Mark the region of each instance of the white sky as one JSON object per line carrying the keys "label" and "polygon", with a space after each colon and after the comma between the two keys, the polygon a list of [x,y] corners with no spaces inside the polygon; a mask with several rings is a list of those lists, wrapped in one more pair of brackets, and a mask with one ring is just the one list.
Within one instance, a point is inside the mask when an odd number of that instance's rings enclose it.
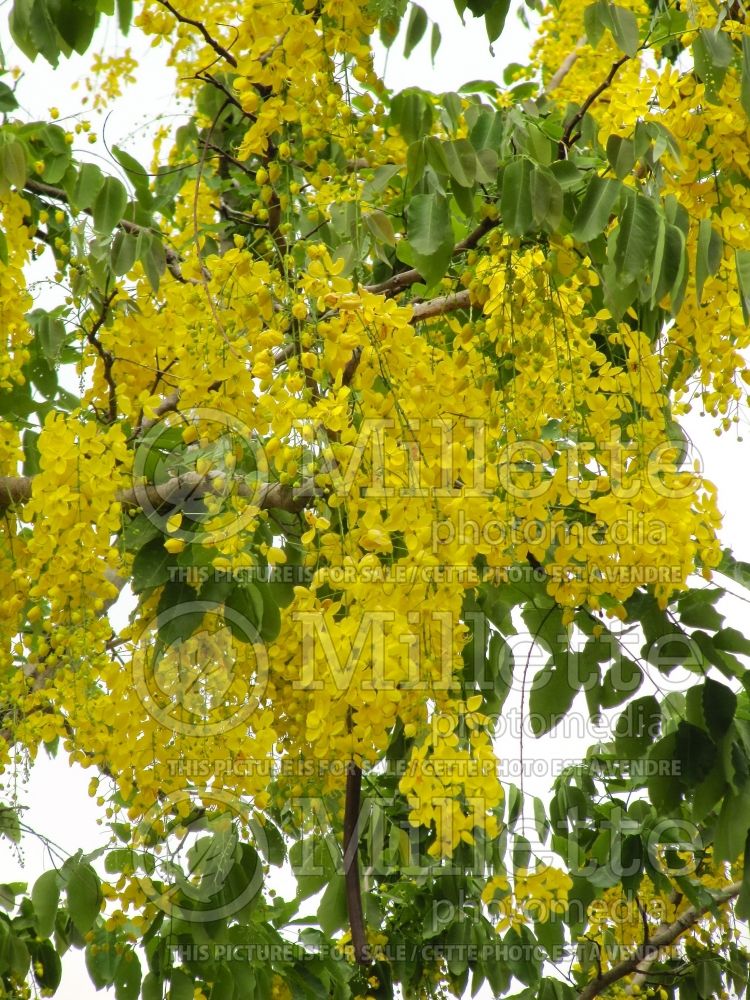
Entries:
{"label": "white sky", "polygon": [[[424,5],[441,26],[443,41],[433,68],[430,64],[428,39],[422,41],[408,63],[401,57],[402,43],[396,42],[386,62],[381,55],[378,68],[386,67],[386,80],[395,90],[414,85],[438,91],[451,90],[472,79],[501,79],[502,69],[508,62],[523,61],[530,37],[512,11],[491,56],[483,23],[466,14],[466,28],[462,28],[451,0],[432,0]],[[29,805],[24,819],[29,827],[52,838],[68,853],[92,849],[106,842],[106,831],[96,825],[100,812],[86,790],[93,772],[67,768],[64,758],[49,762],[42,753],[28,780],[20,773],[6,780],[6,799],[14,786],[20,801]],[[131,46],[139,64],[136,81],[109,112],[103,134],[108,146],[121,145],[147,165],[151,157],[148,131],[156,123],[185,117],[175,103],[169,74],[164,69],[164,49],[151,49],[134,29],[129,39],[122,39],[109,19],[96,37],[110,55]],[[718,485],[721,508],[725,518],[722,536],[738,557],[750,559],[750,523],[743,505],[750,494],[750,454],[747,443],[738,443],[733,432],[718,438],[713,435],[713,422],[694,413],[684,423],[709,477]],[[81,114],[81,91],[71,87],[88,62],[78,56],[54,72],[40,57],[24,78],[18,90],[22,106],[31,116],[44,119],[51,105],[59,108],[63,119],[70,115],[91,119],[93,130],[102,135],[102,118],[96,114]],[[24,840],[22,867],[4,839],[0,844],[0,882],[24,879],[31,883],[50,863],[45,847],[30,836]],[[582,755],[597,736],[558,732],[541,741],[525,738],[524,753],[527,760],[545,763]],[[56,996],[60,1000],[89,1000],[97,995],[85,969],[81,952],[70,951],[63,961],[63,982]],[[103,144],[90,146],[81,135],[73,148],[85,157],[103,157],[109,169],[117,168]],[[554,776],[548,774],[524,780],[527,790],[545,799]],[[518,758],[517,735],[500,739],[498,749],[501,758],[512,762]],[[726,600],[722,608],[736,626],[742,628],[745,602]],[[519,698],[515,690],[506,704],[507,719],[518,718]],[[6,37],[0,38],[9,65],[26,63],[14,54]],[[547,657],[530,662],[529,681]],[[747,412],[738,432],[750,438]],[[571,717],[588,717],[584,703]],[[679,686],[679,677],[672,675],[670,687]],[[527,651],[524,647],[517,658],[524,663]]]}

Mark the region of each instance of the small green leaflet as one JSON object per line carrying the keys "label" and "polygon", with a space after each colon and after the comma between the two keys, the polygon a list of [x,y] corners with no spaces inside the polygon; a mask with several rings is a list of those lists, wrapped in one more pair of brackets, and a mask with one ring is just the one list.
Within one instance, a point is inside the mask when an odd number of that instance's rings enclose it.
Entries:
{"label": "small green leaflet", "polygon": [[710,219],[702,219],[699,224],[696,258],[696,293],[698,304],[701,304],[703,286],[708,277],[716,273],[721,262],[723,250],[723,241],[721,235],[712,227]]}
{"label": "small green leaflet", "polygon": [[750,251],[746,250],[737,249],[735,253],[735,261],[738,287],[743,313],[744,320],[747,325],[750,320]]}
{"label": "small green leaflet", "polygon": [[659,214],[653,200],[639,193],[628,198],[616,237],[614,261],[619,275],[625,282],[639,277],[651,262],[658,233]]}
{"label": "small green leaflet", "polygon": [[504,227],[511,235],[518,236],[523,234],[531,227],[534,217],[531,183],[533,166],[530,160],[524,157],[518,157],[510,162],[503,172],[502,191],[500,209]]}
{"label": "small green leaflet", "polygon": [[750,120],[750,36],[743,34],[742,41],[741,74],[741,94],[740,98],[743,109]]}
{"label": "small green leaflet", "polygon": [[416,4],[412,4],[406,31],[404,49],[404,57],[408,58],[413,50],[421,40],[425,33],[428,25],[428,19],[427,15],[422,7]]}
{"label": "small green leaflet", "polygon": [[594,177],[589,184],[573,223],[572,236],[582,242],[588,242],[600,234],[608,224],[615,203],[622,189],[622,185],[619,181]]}
{"label": "small green leaflet", "polygon": [[432,285],[443,276],[453,253],[454,239],[447,199],[441,195],[432,193],[415,195],[411,200],[407,209],[407,236],[414,255],[415,265],[428,285]]}
{"label": "small green leaflet", "polygon": [[634,57],[638,49],[639,39],[638,23],[633,12],[616,4],[606,2],[606,0],[597,0],[597,2],[587,7],[584,12],[584,24],[587,38],[590,44],[595,48],[601,38],[604,30],[609,30],[617,46],[629,57]]}

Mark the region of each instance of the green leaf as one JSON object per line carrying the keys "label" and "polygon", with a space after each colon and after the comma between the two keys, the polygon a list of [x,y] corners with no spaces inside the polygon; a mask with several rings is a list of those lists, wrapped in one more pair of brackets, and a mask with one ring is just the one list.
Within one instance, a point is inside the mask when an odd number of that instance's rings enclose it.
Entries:
{"label": "green leaf", "polygon": [[52,870],[44,873],[38,878],[32,889],[31,898],[35,914],[38,936],[43,939],[50,937],[53,931],[60,897],[60,877],[56,871]]}
{"label": "green leaf", "polygon": [[706,98],[716,104],[719,100],[719,95],[728,67],[731,63],[734,53],[734,48],[728,35],[720,31],[701,29],[693,44],[693,54],[695,71],[704,85]]}
{"label": "green leaf", "polygon": [[522,235],[531,227],[534,217],[531,182],[533,166],[530,160],[525,157],[517,157],[508,164],[503,172],[501,201],[500,208],[504,228],[512,235],[517,236]]}
{"label": "green leaf", "polygon": [[584,26],[587,42],[595,49],[605,30],[605,25],[602,19],[601,4],[599,0],[591,4],[584,9]]}
{"label": "green leaf", "polygon": [[133,949],[127,946],[121,955],[114,981],[116,1000],[137,1000],[140,993],[141,981],[141,969],[140,964]]}
{"label": "green leaf", "polygon": [[614,261],[621,279],[626,282],[637,279],[649,265],[652,258],[658,230],[659,213],[652,199],[640,194],[636,194],[628,198],[616,237]]}
{"label": "green leaf", "polygon": [[675,757],[679,765],[679,771],[677,776],[682,784],[688,787],[696,786],[706,779],[714,764],[716,757],[716,746],[704,730],[688,722],[681,721],[677,727],[675,743]]}
{"label": "green leaf", "polygon": [[396,239],[394,230],[390,218],[382,211],[377,210],[364,214],[362,218],[370,232],[376,241],[392,246],[396,246]]}
{"label": "green leaf", "polygon": [[74,187],[72,199],[73,206],[81,210],[91,209],[98,195],[104,184],[105,179],[99,167],[91,163],[83,163],[81,167]]}
{"label": "green leaf", "polygon": [[394,96],[391,102],[390,117],[393,124],[397,125],[406,141],[410,143],[418,141],[430,133],[433,117],[432,107],[429,101],[421,91],[414,88],[403,91]]}
{"label": "green leaf", "polygon": [[750,118],[750,36],[743,34],[742,39],[741,74],[741,93],[740,98],[742,107],[749,120]]}
{"label": "green leaf", "polygon": [[53,66],[57,67],[60,48],[58,41],[59,37],[51,17],[45,0],[34,0],[29,19],[29,34],[34,47]]}
{"label": "green leaf", "polygon": [[608,4],[609,21],[608,26],[617,45],[625,54],[632,58],[636,55],[638,50],[639,38],[638,22],[633,12],[616,4]]}
{"label": "green leaf", "polygon": [[551,663],[537,673],[532,683],[529,699],[529,719],[532,731],[535,736],[540,736],[552,730],[560,721],[570,708],[575,697],[576,689],[571,683],[567,670],[553,667]]}
{"label": "green leaf", "polygon": [[60,984],[62,973],[62,966],[60,957],[53,944],[49,939],[41,942],[32,942],[32,948],[34,977],[39,986],[51,995],[55,992]]}
{"label": "green leaf", "polygon": [[168,1000],[193,1000],[194,992],[194,984],[192,978],[178,969],[172,969],[169,975],[170,979],[170,987],[168,996]]}
{"label": "green leaf", "polygon": [[447,199],[440,194],[416,194],[409,203],[407,210],[407,234],[409,243],[414,253],[415,265],[428,285],[432,285],[443,276],[453,253],[454,239]]}
{"label": "green leaf", "polygon": [[717,861],[724,861],[733,862],[744,848],[750,824],[750,789],[746,789],[737,794],[729,794],[725,796],[717,824],[714,837],[714,856]]}
{"label": "green leaf", "polygon": [[699,222],[696,259],[696,293],[698,304],[700,305],[704,283],[709,276],[716,273],[721,263],[723,251],[723,241],[721,235],[712,227],[710,219],[703,219]]}
{"label": "green leaf", "polygon": [[449,174],[461,187],[471,188],[475,183],[477,167],[477,158],[474,148],[468,140],[464,139],[442,142],[442,149]]}
{"label": "green leaf", "polygon": [[94,203],[93,212],[95,230],[100,234],[107,235],[112,232],[122,218],[128,201],[126,189],[120,181],[113,177],[106,177]]}
{"label": "green leaf", "polygon": [[196,591],[187,583],[177,580],[170,580],[165,583],[156,608],[158,625],[159,639],[167,647],[179,641],[186,642],[202,624],[205,610],[201,604],[196,605],[197,597]]}
{"label": "green leaf", "polygon": [[584,242],[589,242],[600,234],[608,224],[615,203],[622,189],[621,183],[615,180],[594,177],[589,184],[583,199],[573,222],[572,234],[575,239]]}
{"label": "green leaf", "polygon": [[430,44],[431,60],[434,65],[434,60],[441,43],[441,34],[440,27],[436,21],[433,25],[431,33],[431,40]]}
{"label": "green leaf", "polygon": [[333,860],[326,844],[321,841],[310,838],[306,840],[301,840],[294,843],[289,850],[289,860],[292,871],[297,883],[297,896],[300,900],[314,895],[329,882],[334,870]]}
{"label": "green leaf", "polygon": [[116,0],[117,11],[119,28],[123,35],[127,35],[132,21],[132,14],[133,4],[132,0]]}
{"label": "green leaf", "polygon": [[20,843],[21,839],[21,832],[18,814],[15,808],[2,804],[0,807],[0,836],[3,836],[15,843]]}
{"label": "green leaf", "polygon": [[259,631],[263,618],[264,607],[262,594],[258,587],[252,583],[236,585],[225,601],[225,606],[231,613],[227,615],[225,619],[233,635],[244,643],[254,643],[258,641]]}
{"label": "green leaf", "polygon": [[28,427],[23,433],[23,444],[24,460],[23,469],[24,475],[36,475],[40,468],[40,453],[38,443],[39,437],[39,433]]}
{"label": "green leaf", "polygon": [[127,274],[132,268],[135,262],[138,238],[119,229],[114,238],[111,252],[112,270],[114,274],[118,276]]}
{"label": "green leaf", "polygon": [[749,833],[744,850],[742,887],[734,908],[734,912],[737,918],[741,920],[747,920],[750,916],[750,835]]}
{"label": "green leaf", "polygon": [[160,239],[156,235],[144,230],[139,235],[137,239],[136,255],[141,262],[147,277],[154,291],[158,291],[160,280],[166,269],[166,254]]}
{"label": "green leaf", "polygon": [[265,642],[273,642],[278,637],[281,626],[281,620],[279,606],[270,585],[260,580],[256,585],[262,596],[263,604],[263,618],[260,630],[261,639]]}
{"label": "green leaf", "polygon": [[61,319],[42,309],[36,309],[25,316],[33,328],[44,356],[48,361],[53,362],[57,361],[66,335],[65,325]]}
{"label": "green leaf", "polygon": [[724,628],[717,631],[713,638],[714,645],[718,649],[750,656],[750,640],[735,628]]}
{"label": "green leaf", "polygon": [[702,688],[702,703],[703,713],[710,735],[717,739],[724,735],[733,721],[737,705],[737,696],[729,687],[708,677]]}
{"label": "green leaf", "polygon": [[653,259],[652,265],[650,271],[650,279],[652,287],[652,291],[650,299],[650,304],[652,308],[656,305],[659,299],[658,293],[661,285],[661,279],[666,243],[666,224],[664,219],[660,215],[659,220]]}
{"label": "green leaf", "polygon": [[607,157],[617,178],[621,180],[631,172],[635,164],[636,156],[633,140],[613,135],[607,141]]}
{"label": "green leaf", "polygon": [[687,278],[686,240],[682,231],[677,225],[667,224],[665,232],[665,241],[662,268],[657,295],[657,302],[668,292],[672,300],[672,308],[675,313],[679,310]]}
{"label": "green leaf", "polygon": [[675,773],[677,768],[676,745],[676,733],[671,733],[650,746],[647,757],[649,765],[647,786],[650,798],[656,809],[668,812],[679,804],[682,797],[682,789],[680,783],[676,780]]}
{"label": "green leaf", "polygon": [[744,320],[746,325],[750,322],[750,250],[737,249],[735,252],[735,261],[738,287],[743,313]]}
{"label": "green leaf", "polygon": [[149,187],[150,175],[137,160],[124,150],[114,145],[111,150],[116,159],[125,171],[128,178],[132,184],[136,194],[138,202],[145,208],[149,208],[153,199]]}
{"label": "green leaf", "polygon": [[510,7],[510,0],[494,0],[490,8],[485,15],[485,24],[490,44],[496,40],[502,33]]}
{"label": "green leaf", "polygon": [[5,136],[0,148],[0,177],[20,190],[24,187],[27,177],[27,164],[25,147],[21,142]]}
{"label": "green leaf", "polygon": [[0,82],[0,112],[5,113],[15,110],[18,107],[18,103],[12,90],[7,84]]}
{"label": "green leaf", "polygon": [[639,757],[654,742],[659,733],[661,724],[661,709],[656,699],[652,694],[635,700],[628,705],[618,719],[615,730],[615,744],[618,752],[627,757]]}
{"label": "green leaf", "polygon": [[164,539],[160,536],[150,541],[137,552],[134,559],[132,569],[132,591],[137,594],[164,584],[170,578],[168,569],[171,563],[171,557],[164,547]]}
{"label": "green leaf", "polygon": [[348,917],[347,912],[345,889],[345,881],[343,875],[337,873],[332,876],[319,904],[317,912],[318,919],[321,929],[328,937],[332,937],[336,931],[343,929],[347,924]]}
{"label": "green leaf", "polygon": [[551,233],[556,230],[562,217],[563,205],[563,191],[551,170],[543,166],[535,165],[531,177],[531,194],[533,217],[533,225]]}
{"label": "green leaf", "polygon": [[428,19],[427,15],[422,7],[412,2],[409,19],[407,25],[405,36],[404,53],[404,58],[408,58],[413,50],[425,34],[428,24]]}
{"label": "green leaf", "polygon": [[94,33],[98,18],[96,5],[78,0],[57,0],[51,8],[55,26],[63,39],[71,48],[80,54],[86,53]]}
{"label": "green leaf", "polygon": [[91,865],[86,862],[79,862],[67,876],[65,886],[68,910],[71,918],[78,932],[83,935],[92,928],[100,911],[101,903],[103,898],[99,878]]}

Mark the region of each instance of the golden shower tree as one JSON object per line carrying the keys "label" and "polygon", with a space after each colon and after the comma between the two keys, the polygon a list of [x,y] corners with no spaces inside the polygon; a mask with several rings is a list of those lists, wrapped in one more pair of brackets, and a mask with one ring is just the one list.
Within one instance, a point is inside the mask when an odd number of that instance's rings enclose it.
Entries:
{"label": "golden shower tree", "polygon": [[[45,750],[89,771],[105,834],[101,851],[59,859],[32,885],[0,885],[0,974],[7,997],[53,994],[67,948],[83,948],[93,985],[123,999],[460,997],[469,988],[530,998],[742,995],[750,966],[740,921],[750,913],[744,858],[750,822],[749,640],[716,609],[727,580],[750,586],[750,568],[718,545],[718,502],[679,425],[695,406],[732,432],[747,402],[750,295],[750,37],[744,4],[661,0],[549,0],[529,62],[455,92],[390,91],[373,69],[374,45],[437,50],[442,38],[427,8],[396,0],[87,0],[16,0],[1,30],[27,56],[54,64],[89,49],[98,22],[149,35],[175,71],[188,122],[157,134],[150,164],[114,146],[109,167],[72,154],[73,133],[54,121],[30,121],[17,104],[11,68],[0,61],[0,633],[0,750],[8,773]],[[511,692],[535,736],[547,734],[572,710],[608,724],[607,737],[557,777],[548,802],[503,779],[495,739]],[[456,0],[455,44],[463,18],[484,18],[490,43],[503,32],[506,0]],[[35,302],[27,282],[34,259],[55,266],[56,301]],[[100,104],[136,67],[96,55]],[[547,660],[536,672],[512,648],[522,628]],[[23,837],[23,814],[9,798],[0,814],[5,838]],[[665,695],[662,683],[679,664],[694,681]]]}

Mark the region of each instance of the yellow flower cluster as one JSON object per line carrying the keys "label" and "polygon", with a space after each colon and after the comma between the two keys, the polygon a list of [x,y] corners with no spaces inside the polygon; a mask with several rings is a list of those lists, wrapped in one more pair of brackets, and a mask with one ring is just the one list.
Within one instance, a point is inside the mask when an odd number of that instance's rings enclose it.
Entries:
{"label": "yellow flower cluster", "polygon": [[512,883],[504,876],[495,876],[488,880],[482,891],[482,899],[498,916],[496,929],[500,934],[511,927],[521,927],[531,922],[542,923],[562,918],[566,912],[569,892],[573,885],[572,880],[565,872],[548,865],[540,865],[535,870],[519,869],[513,875]]}
{"label": "yellow flower cluster", "polygon": [[31,329],[25,319],[25,314],[31,307],[31,299],[28,293],[24,271],[32,246],[30,231],[23,221],[29,210],[28,203],[17,193],[9,192],[0,196],[0,229],[7,254],[7,263],[0,263],[0,390],[8,390],[25,380],[20,368],[31,359],[27,346],[32,336]]}

